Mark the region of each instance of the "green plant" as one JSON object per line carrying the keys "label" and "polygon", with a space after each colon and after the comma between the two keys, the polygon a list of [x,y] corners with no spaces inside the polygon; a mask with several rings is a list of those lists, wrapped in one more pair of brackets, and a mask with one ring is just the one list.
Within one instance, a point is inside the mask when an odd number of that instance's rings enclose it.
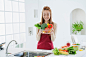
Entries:
{"label": "green plant", "polygon": [[72,23],[72,29],[73,27],[72,33],[74,33],[76,31],[80,32],[83,28],[83,24],[84,25],[82,21],[81,21],[78,23],[79,22],[75,23],[75,21],[73,25]]}

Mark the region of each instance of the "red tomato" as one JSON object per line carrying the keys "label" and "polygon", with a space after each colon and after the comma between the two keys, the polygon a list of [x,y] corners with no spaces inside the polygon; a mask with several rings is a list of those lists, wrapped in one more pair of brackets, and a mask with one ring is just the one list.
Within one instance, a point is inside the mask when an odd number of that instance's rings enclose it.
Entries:
{"label": "red tomato", "polygon": [[49,30],[49,28],[45,28],[45,30]]}
{"label": "red tomato", "polygon": [[63,46],[66,47],[68,46]]}
{"label": "red tomato", "polygon": [[68,52],[67,50],[63,50],[61,51]]}
{"label": "red tomato", "polygon": [[46,34],[49,30],[49,28],[46,27],[45,30]]}
{"label": "red tomato", "polygon": [[68,48],[70,45],[70,43],[67,43]]}
{"label": "red tomato", "polygon": [[64,47],[65,46],[61,47],[64,48]]}

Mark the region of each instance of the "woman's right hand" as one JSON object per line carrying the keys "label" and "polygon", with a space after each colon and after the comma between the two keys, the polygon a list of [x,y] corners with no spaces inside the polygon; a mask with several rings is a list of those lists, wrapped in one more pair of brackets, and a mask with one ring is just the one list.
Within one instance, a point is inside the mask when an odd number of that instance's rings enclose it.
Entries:
{"label": "woman's right hand", "polygon": [[43,33],[41,29],[39,29],[39,34],[42,34],[40,33],[44,34],[46,33]]}
{"label": "woman's right hand", "polygon": [[40,28],[39,31],[40,35],[42,32]]}
{"label": "woman's right hand", "polygon": [[37,34],[41,35],[42,32],[41,29],[39,29],[39,33]]}

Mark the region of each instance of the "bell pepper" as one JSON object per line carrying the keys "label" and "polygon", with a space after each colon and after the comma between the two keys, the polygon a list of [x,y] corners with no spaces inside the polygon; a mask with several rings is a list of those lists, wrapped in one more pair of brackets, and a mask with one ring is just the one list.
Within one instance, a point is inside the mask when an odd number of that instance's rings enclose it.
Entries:
{"label": "bell pepper", "polygon": [[51,29],[53,26],[52,24],[49,24],[48,27],[49,28]]}

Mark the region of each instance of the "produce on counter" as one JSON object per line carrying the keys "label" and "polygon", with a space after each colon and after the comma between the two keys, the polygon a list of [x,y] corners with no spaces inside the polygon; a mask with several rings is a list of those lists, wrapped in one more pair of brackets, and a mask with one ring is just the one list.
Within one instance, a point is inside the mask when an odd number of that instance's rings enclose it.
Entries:
{"label": "produce on counter", "polygon": [[69,47],[70,45],[69,41],[66,45]]}
{"label": "produce on counter", "polygon": [[79,50],[79,48],[80,44],[76,43],[78,44],[72,44],[73,47],[75,51]]}
{"label": "produce on counter", "polygon": [[68,52],[60,51],[59,52],[63,55],[68,55],[69,53]]}
{"label": "produce on counter", "polygon": [[76,52],[73,47],[72,45],[71,47],[67,48],[67,49],[70,55],[71,54],[76,54]]}
{"label": "produce on counter", "polygon": [[79,46],[73,46],[73,47],[76,52],[79,48]]}
{"label": "produce on counter", "polygon": [[83,51],[83,49],[79,49],[79,51]]}
{"label": "produce on counter", "polygon": [[[74,54],[72,55],[76,54],[76,52],[73,47],[74,46],[69,47],[63,46],[64,48],[57,49],[56,46],[53,50],[54,55],[65,55]],[[65,47],[66,47],[66,48],[65,49]]]}
{"label": "produce on counter", "polygon": [[71,44],[74,45],[81,45],[77,43],[78,44]]}
{"label": "produce on counter", "polygon": [[61,51],[56,48],[54,48],[52,52],[55,54],[53,55],[68,55],[70,53],[66,52],[65,52],[61,50]]}
{"label": "produce on counter", "polygon": [[62,46],[62,48],[67,48],[67,46]]}
{"label": "produce on counter", "polygon": [[52,52],[55,54],[53,55],[60,55],[61,54],[57,48],[54,48]]}

